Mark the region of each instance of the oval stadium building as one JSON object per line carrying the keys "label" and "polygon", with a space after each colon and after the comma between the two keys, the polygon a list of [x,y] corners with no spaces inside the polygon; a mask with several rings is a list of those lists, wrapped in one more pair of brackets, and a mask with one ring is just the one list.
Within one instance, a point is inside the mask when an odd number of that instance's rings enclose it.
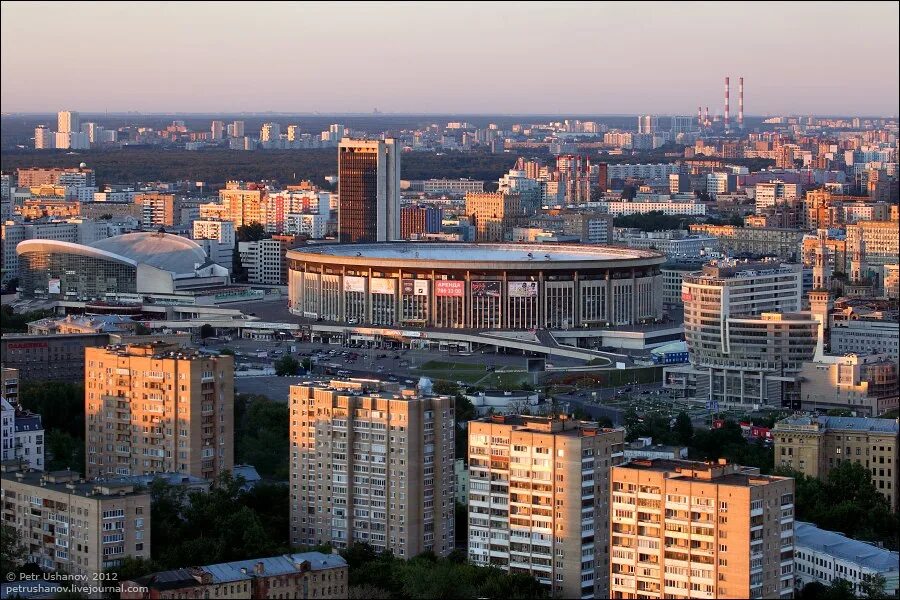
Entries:
{"label": "oval stadium building", "polygon": [[666,258],[657,252],[620,247],[585,245],[484,244],[391,242],[383,243],[309,246],[288,251],[290,312],[311,319],[349,324],[447,329],[559,329],[637,324],[662,317],[662,280],[659,268]]}

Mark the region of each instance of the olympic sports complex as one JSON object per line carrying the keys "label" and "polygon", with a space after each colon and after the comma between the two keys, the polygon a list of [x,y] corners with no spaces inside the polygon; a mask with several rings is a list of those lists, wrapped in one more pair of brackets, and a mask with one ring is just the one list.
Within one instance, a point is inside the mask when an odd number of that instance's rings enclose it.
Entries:
{"label": "olympic sports complex", "polygon": [[313,321],[324,321],[357,326],[394,327],[418,330],[583,330],[638,325],[663,318],[661,266],[666,258],[658,252],[628,248],[588,245],[543,246],[515,244],[486,244],[387,242],[383,243],[309,246],[287,252],[289,303],[291,313]]}

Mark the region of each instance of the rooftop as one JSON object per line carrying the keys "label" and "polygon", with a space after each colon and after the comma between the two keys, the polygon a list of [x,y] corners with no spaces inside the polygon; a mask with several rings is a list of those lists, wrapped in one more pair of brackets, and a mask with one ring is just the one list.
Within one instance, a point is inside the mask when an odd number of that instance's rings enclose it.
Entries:
{"label": "rooftop", "polygon": [[684,460],[660,459],[634,459],[630,462],[613,468],[620,469],[639,470],[666,473],[670,479],[684,479],[693,481],[745,487],[759,485],[764,485],[788,478],[758,474],[760,469],[753,467],[745,467],[740,465],[728,463],[722,458],[717,463]]}
{"label": "rooftop", "polygon": [[11,483],[19,483],[42,488],[64,494],[95,498],[102,497],[135,496],[145,495],[149,497],[149,492],[135,487],[134,483],[115,479],[104,481],[85,481],[78,472],[68,470],[47,472],[28,470],[20,471],[17,466],[8,461],[0,465],[0,473],[5,486]]}
{"label": "rooftop", "polygon": [[210,583],[217,584],[250,580],[258,576],[276,576],[297,573],[303,570],[318,571],[348,566],[346,562],[340,555],[308,552],[209,565],[204,566],[163,571],[137,578],[134,583],[159,590],[168,590],[196,586],[198,582],[208,578]]}
{"label": "rooftop", "polygon": [[563,417],[547,417],[524,415],[492,415],[476,420],[479,422],[510,426],[516,431],[525,431],[529,432],[577,437],[592,436],[603,433],[612,433],[624,431],[622,429],[598,427],[597,422],[576,420]]}
{"label": "rooftop", "polygon": [[804,428],[826,430],[834,430],[879,433],[884,433],[896,435],[900,432],[900,422],[896,419],[885,419],[861,417],[844,417],[819,415],[821,416],[799,416],[789,417],[775,423],[775,430],[791,428]]}
{"label": "rooftop", "polygon": [[795,545],[830,555],[878,572],[900,571],[900,553],[880,548],[865,542],[849,538],[841,533],[821,529],[810,523],[795,520]]}
{"label": "rooftop", "polygon": [[339,244],[300,248],[295,250],[301,253],[327,255],[339,257],[356,257],[404,260],[418,259],[425,261],[462,261],[491,263],[499,261],[514,262],[578,261],[629,260],[661,257],[657,252],[620,247],[584,245],[538,246],[528,244],[423,243],[405,242],[388,242],[375,244]]}
{"label": "rooftop", "polygon": [[139,264],[146,264],[178,274],[194,272],[195,264],[204,264],[207,260],[206,253],[199,244],[186,238],[165,233],[139,232],[115,236],[94,242],[90,247],[125,257]]}

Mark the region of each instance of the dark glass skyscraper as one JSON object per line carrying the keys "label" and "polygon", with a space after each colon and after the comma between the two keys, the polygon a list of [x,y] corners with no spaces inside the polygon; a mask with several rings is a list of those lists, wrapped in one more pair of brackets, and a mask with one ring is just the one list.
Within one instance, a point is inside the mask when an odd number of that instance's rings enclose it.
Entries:
{"label": "dark glass skyscraper", "polygon": [[380,140],[353,140],[345,137],[339,145],[339,203],[338,224],[339,242],[344,243],[388,241],[400,239],[400,159],[394,139]]}

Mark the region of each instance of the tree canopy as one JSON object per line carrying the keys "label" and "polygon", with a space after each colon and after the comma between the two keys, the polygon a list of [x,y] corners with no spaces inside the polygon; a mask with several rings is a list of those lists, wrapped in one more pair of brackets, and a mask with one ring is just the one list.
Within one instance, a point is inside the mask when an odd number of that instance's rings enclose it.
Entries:
{"label": "tree canopy", "polygon": [[811,522],[824,529],[841,532],[850,537],[861,540],[884,543],[886,547],[897,550],[900,533],[897,513],[892,512],[886,499],[878,491],[872,482],[870,474],[863,465],[848,461],[843,461],[831,470],[826,480],[820,480],[790,469],[779,467],[775,473],[795,478],[796,519]]}

